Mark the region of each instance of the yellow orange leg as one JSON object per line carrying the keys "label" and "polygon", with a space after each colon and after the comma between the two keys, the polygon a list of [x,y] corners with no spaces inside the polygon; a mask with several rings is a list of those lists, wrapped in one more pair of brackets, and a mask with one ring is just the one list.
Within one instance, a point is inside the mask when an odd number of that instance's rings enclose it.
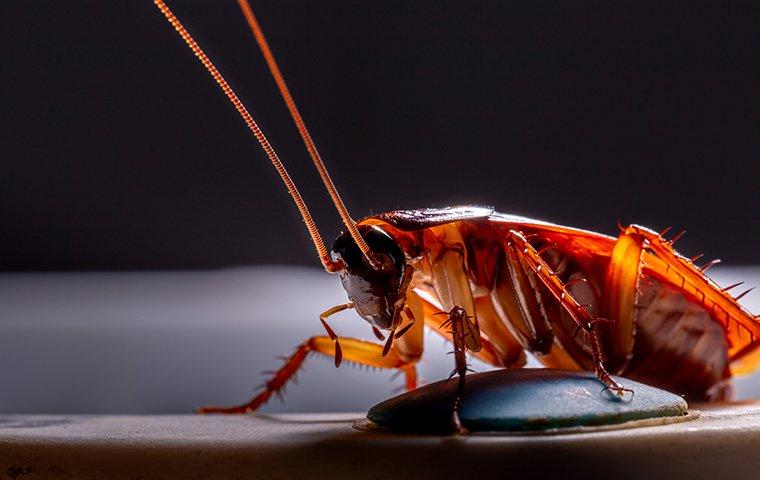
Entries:
{"label": "yellow orange leg", "polygon": [[615,321],[607,325],[600,325],[600,333],[602,348],[605,354],[606,366],[614,371],[623,371],[632,357],[636,324],[636,316],[638,300],[639,282],[641,275],[643,242],[623,233],[617,240],[610,256],[604,283],[604,296],[602,308],[602,314]]}
{"label": "yellow orange leg", "polygon": [[[253,412],[266,402],[274,394],[278,394],[298,370],[310,352],[315,352],[330,356],[335,356],[335,341],[329,336],[314,336],[299,345],[285,363],[266,383],[262,391],[245,404],[231,407],[222,407],[210,406],[197,409],[197,413],[212,413],[235,414]],[[398,369],[406,374],[407,388],[412,389],[416,388],[416,378],[415,363],[402,360],[396,352],[392,349],[386,356],[382,356],[382,345],[351,338],[341,338],[340,343],[342,347],[343,360],[377,368]]]}
{"label": "yellow orange leg", "polygon": [[565,284],[551,269],[535,249],[520,232],[510,231],[507,248],[512,249],[528,269],[530,269],[540,281],[580,327],[588,333],[590,337],[596,375],[607,388],[619,395],[631,391],[621,386],[609,373],[604,364],[604,358],[598,329],[594,326],[605,320],[592,317],[589,313],[573,296],[567,289]]}

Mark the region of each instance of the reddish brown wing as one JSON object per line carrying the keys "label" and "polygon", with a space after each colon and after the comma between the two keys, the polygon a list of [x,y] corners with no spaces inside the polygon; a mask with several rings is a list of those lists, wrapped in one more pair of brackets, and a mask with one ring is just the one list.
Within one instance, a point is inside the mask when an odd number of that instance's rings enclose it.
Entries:
{"label": "reddish brown wing", "polygon": [[606,261],[609,257],[616,242],[616,238],[599,233],[582,229],[564,226],[529,218],[495,212],[489,216],[489,222],[496,228],[507,234],[510,229],[520,232],[527,237],[534,244],[534,236],[539,238],[542,244],[556,244],[557,248],[563,252],[571,254],[580,261],[586,260],[590,262],[599,263],[601,267],[606,267]]}
{"label": "reddish brown wing", "polygon": [[399,210],[383,213],[369,217],[364,220],[373,219],[381,220],[403,231],[415,231],[458,221],[482,219],[486,219],[494,213],[494,209],[489,207],[469,206],[455,206],[457,207],[436,208],[405,210]]}
{"label": "reddish brown wing", "polygon": [[540,234],[548,241],[556,243],[565,251],[570,251],[584,255],[605,256],[610,255],[616,239],[606,235],[586,230],[553,224],[549,222],[513,215],[496,212],[493,208],[480,206],[458,206],[454,207],[418,209],[410,210],[399,210],[382,213],[365,218],[359,223],[386,223],[403,232],[414,232],[443,224],[461,221],[481,221],[486,220],[498,229],[521,231],[527,235]]}

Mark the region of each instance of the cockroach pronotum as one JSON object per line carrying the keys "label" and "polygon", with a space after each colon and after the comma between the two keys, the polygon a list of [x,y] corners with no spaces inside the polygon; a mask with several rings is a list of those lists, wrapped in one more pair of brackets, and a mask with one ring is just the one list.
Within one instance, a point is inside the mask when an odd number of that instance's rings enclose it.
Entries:
{"label": "cockroach pronotum", "polygon": [[[497,212],[490,208],[468,207],[392,211],[353,221],[337,192],[293,100],[260,27],[247,0],[238,1],[310,155],[346,227],[328,251],[303,200],[271,145],[221,74],[162,0],[153,0],[234,105],[280,175],[301,214],[326,272],[338,275],[350,301],[327,310],[318,316],[327,334],[304,340],[254,398],[241,406],[200,408],[202,413],[242,413],[255,411],[290,380],[311,351],[334,357],[336,367],[345,361],[404,372],[407,390],[417,388],[416,365],[423,355],[423,328],[427,326],[453,342],[460,392],[452,407],[452,427],[462,431],[458,416],[465,379],[467,351],[491,366],[506,368],[521,367],[530,351],[547,367],[593,370],[606,390],[617,396],[632,395],[611,376],[611,372],[678,393],[691,400],[721,400],[731,396],[731,375],[752,370],[760,363],[760,321],[737,303],[748,291],[732,296],[728,291],[740,284],[721,288],[704,274],[717,260],[698,266],[697,259],[682,256],[672,248],[682,232],[666,240],[667,229],[658,233],[642,226],[621,226],[617,237]],[[380,343],[338,336],[328,324],[328,317],[346,309],[353,309],[368,323]]]}

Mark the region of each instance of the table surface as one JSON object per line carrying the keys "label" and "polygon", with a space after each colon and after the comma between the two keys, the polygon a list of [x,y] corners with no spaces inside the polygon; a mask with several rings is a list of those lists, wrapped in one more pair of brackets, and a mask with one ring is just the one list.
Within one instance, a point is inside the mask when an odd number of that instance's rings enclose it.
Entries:
{"label": "table surface", "polygon": [[155,416],[91,416],[13,415],[0,417],[0,473],[12,479],[53,478],[173,479],[236,478],[485,478],[509,475],[518,478],[565,477],[570,473],[588,478],[712,478],[729,475],[731,479],[755,478],[760,466],[760,401],[704,407],[698,419],[666,425],[554,435],[533,435],[450,437],[403,435],[358,430],[352,426],[363,414],[285,414],[266,416],[203,416],[181,415]]}

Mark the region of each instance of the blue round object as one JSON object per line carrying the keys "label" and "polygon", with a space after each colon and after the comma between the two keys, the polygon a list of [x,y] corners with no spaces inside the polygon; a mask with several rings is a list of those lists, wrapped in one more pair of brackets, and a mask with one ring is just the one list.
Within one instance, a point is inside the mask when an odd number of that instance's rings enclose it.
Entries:
{"label": "blue round object", "polygon": [[[588,426],[612,425],[634,420],[685,415],[688,407],[684,399],[667,391],[622,378],[615,377],[624,387],[635,391],[619,398],[605,388],[591,372],[547,369],[510,369],[468,375],[461,417],[463,425],[470,431],[529,431]],[[449,430],[457,383],[457,378],[436,382],[377,404],[369,410],[367,418],[376,424],[397,431],[430,432],[444,432]]]}

